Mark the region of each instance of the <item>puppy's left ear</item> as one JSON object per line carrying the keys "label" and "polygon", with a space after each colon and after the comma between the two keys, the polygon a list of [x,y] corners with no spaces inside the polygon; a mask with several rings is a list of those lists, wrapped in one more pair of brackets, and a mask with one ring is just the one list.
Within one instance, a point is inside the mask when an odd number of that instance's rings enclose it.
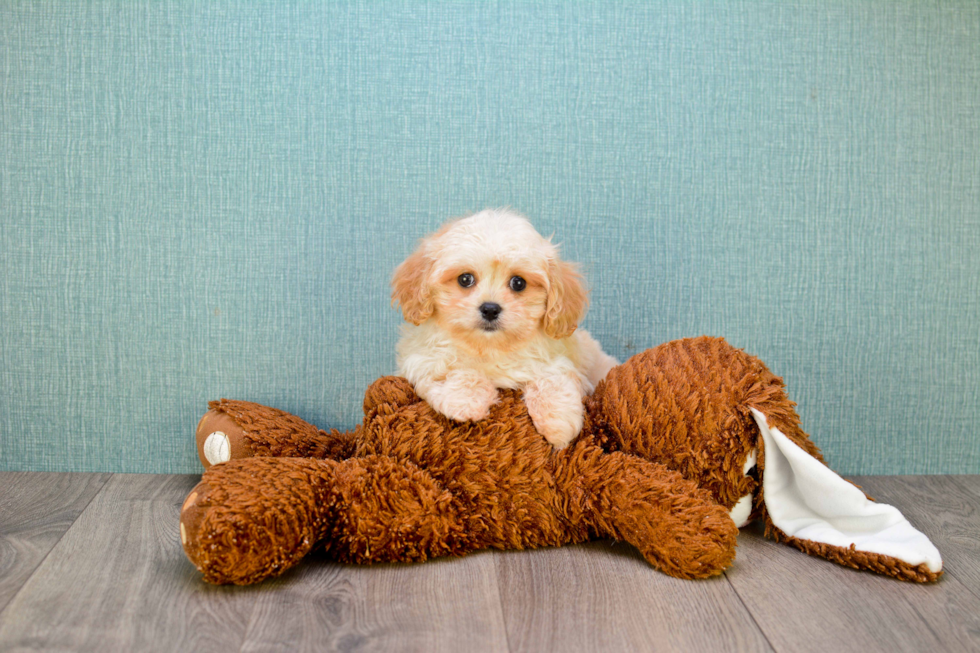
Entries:
{"label": "puppy's left ear", "polygon": [[543,319],[543,328],[548,335],[556,339],[566,338],[572,334],[585,314],[588,303],[588,296],[580,274],[576,265],[555,259],[549,264],[548,275],[549,286],[546,301],[546,310]]}
{"label": "puppy's left ear", "polygon": [[400,305],[405,320],[419,326],[432,316],[435,309],[428,282],[428,277],[431,270],[431,262],[422,252],[421,247],[396,268],[391,281],[392,289],[392,303]]}

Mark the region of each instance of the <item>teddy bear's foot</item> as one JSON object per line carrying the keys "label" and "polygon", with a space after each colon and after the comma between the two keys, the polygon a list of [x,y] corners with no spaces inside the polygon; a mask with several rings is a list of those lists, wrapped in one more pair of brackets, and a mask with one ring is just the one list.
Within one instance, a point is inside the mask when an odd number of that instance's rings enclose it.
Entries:
{"label": "teddy bear's foot", "polygon": [[255,457],[212,466],[203,476],[202,480],[189,494],[181,509],[180,528],[181,541],[186,554],[208,582],[219,584],[251,584],[281,573],[296,564],[323,536],[325,524],[323,507],[329,505],[329,479],[333,476],[331,467],[338,462],[302,459]]}
{"label": "teddy bear's foot", "polygon": [[353,434],[335,430],[323,431],[295,416],[283,411],[250,402],[224,400],[209,403],[210,409],[199,422],[196,433],[196,441],[200,460],[206,469],[214,465],[234,460],[256,456],[329,458],[344,458],[352,455],[354,446]]}
{"label": "teddy bear's foot", "polygon": [[200,482],[194,487],[185,500],[181,508],[180,527],[180,538],[186,554],[195,567],[202,571],[204,567],[201,542],[202,538],[202,523],[207,513],[207,508],[210,504],[209,497],[211,486],[205,482]]}
{"label": "teddy bear's foot", "polygon": [[203,415],[198,424],[196,432],[197,447],[200,459],[205,468],[231,460],[253,456],[251,449],[245,442],[244,432],[234,419],[225,413],[215,409],[211,409]]}

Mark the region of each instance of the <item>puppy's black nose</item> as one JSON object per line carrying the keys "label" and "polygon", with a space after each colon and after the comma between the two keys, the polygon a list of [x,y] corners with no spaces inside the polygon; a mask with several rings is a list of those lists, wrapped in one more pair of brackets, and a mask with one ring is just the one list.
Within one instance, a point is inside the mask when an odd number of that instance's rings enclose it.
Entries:
{"label": "puppy's black nose", "polygon": [[495,320],[502,311],[502,307],[499,304],[490,302],[485,302],[478,308],[484,320],[491,322]]}

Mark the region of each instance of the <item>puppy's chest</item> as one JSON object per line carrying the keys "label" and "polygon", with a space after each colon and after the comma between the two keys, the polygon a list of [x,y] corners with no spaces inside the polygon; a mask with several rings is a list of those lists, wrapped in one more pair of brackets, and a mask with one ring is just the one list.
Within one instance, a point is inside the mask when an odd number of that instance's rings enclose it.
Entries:
{"label": "puppy's chest", "polygon": [[489,378],[495,387],[503,389],[519,389],[532,380],[540,376],[544,363],[532,358],[517,356],[510,357],[474,357],[464,358],[458,361],[456,367],[463,369],[473,369],[478,371]]}

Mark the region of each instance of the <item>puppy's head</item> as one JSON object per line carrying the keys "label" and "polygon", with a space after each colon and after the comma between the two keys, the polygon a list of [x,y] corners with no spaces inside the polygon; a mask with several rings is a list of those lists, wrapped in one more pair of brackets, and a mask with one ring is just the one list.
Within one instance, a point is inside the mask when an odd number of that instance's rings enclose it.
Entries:
{"label": "puppy's head", "polygon": [[557,247],[538,233],[524,217],[506,210],[486,210],[471,216],[450,222],[422,241],[419,247],[396,270],[392,279],[393,303],[400,304],[405,319],[417,325],[433,319],[454,338],[482,349],[489,347],[505,349],[521,344],[541,329],[550,337],[559,339],[571,335],[584,315],[587,305],[587,295],[576,267],[559,259]]}

